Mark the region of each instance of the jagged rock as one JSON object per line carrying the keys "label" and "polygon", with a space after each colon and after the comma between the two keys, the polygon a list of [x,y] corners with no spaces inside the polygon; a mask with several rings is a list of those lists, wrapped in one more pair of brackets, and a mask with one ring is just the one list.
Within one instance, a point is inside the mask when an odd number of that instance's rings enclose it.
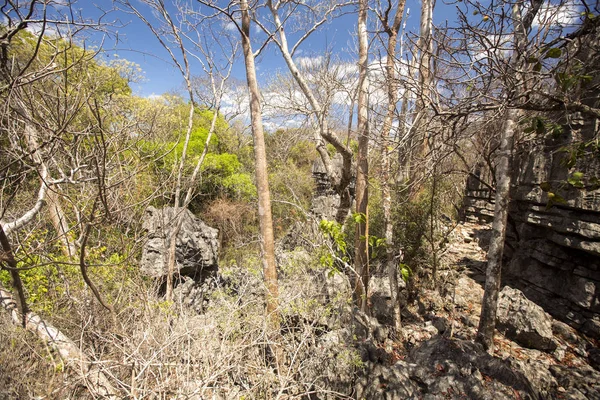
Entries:
{"label": "jagged rock", "polygon": [[566,390],[562,398],[571,399],[589,399],[600,400],[600,394],[600,373],[589,366],[580,367],[570,366],[555,365],[548,368],[557,381],[560,386]]}
{"label": "jagged rock", "polygon": [[[432,399],[443,398],[498,399],[514,399],[518,390],[520,398],[537,398],[537,389],[522,372],[514,371],[512,366],[502,360],[493,357],[486,353],[481,346],[470,341],[444,338],[439,335],[418,346],[410,352],[407,365],[411,380],[418,382],[422,393]],[[482,374],[488,378],[482,380]]]}
{"label": "jagged rock", "polygon": [[588,360],[591,366],[597,370],[600,371],[600,349],[596,348],[595,348],[588,350]]}
{"label": "jagged rock", "polygon": [[[504,264],[502,274],[506,281],[523,291],[527,297],[544,308],[551,315],[595,338],[600,339],[600,221],[600,188],[596,183],[600,170],[600,159],[595,152],[576,152],[577,147],[598,141],[600,119],[577,112],[562,112],[551,115],[562,127],[562,134],[540,134],[523,141],[515,150],[505,251],[505,258],[510,260]],[[493,208],[485,192],[493,183],[487,167],[482,164],[476,166],[466,182],[464,218],[468,220],[479,220],[488,215]],[[589,68],[598,63],[598,30],[589,32],[578,46],[590,52],[582,52],[582,64]],[[593,107],[600,106],[600,74],[590,74],[594,79],[577,94],[583,103]],[[575,185],[568,183],[576,171],[583,176],[582,183]],[[563,199],[558,202],[549,201],[559,195]]]}
{"label": "jagged rock", "polygon": [[364,368],[369,371],[368,375],[363,376],[356,384],[356,398],[373,399],[383,399],[394,400],[415,399],[419,398],[419,388],[418,384],[410,379],[406,363],[400,362],[392,366],[388,366],[379,364],[374,364],[371,362],[366,362]]}
{"label": "jagged rock", "polygon": [[[369,281],[369,297],[371,304],[371,311],[380,323],[393,324],[392,318],[393,312],[391,308],[391,300],[390,281],[388,275],[373,275]],[[398,284],[400,290],[406,287],[405,282],[400,278]]]}
{"label": "jagged rock", "polygon": [[500,293],[498,302],[497,321],[497,329],[503,333],[509,338],[526,347],[541,350],[553,351],[557,346],[552,333],[552,318],[540,307],[526,298],[520,290],[506,286]]}
{"label": "jagged rock", "polygon": [[434,317],[432,321],[433,326],[435,327],[440,334],[444,334],[445,333],[451,328],[451,322],[447,319],[443,317]]}
{"label": "jagged rock", "polygon": [[[188,276],[199,282],[210,276],[215,274],[218,269],[218,229],[211,228],[186,209],[182,209],[183,217],[183,222],[176,241],[176,272],[184,276]],[[174,229],[176,218],[174,208],[170,207],[159,209],[152,207],[148,207],[143,227],[148,231],[148,240],[144,246],[140,266],[142,273],[155,278],[164,278],[168,270],[165,256],[168,251],[170,233]]]}
{"label": "jagged rock", "polygon": [[[316,186],[314,195],[311,206],[311,214],[320,219],[335,220],[340,208],[341,198],[339,194],[335,191],[334,186],[339,184],[342,177],[343,161],[341,154],[337,154],[331,159],[333,171],[332,169],[333,176],[331,180],[327,174],[326,169],[321,159],[317,158],[313,165],[312,173]],[[354,180],[352,179],[347,188],[351,196],[354,196]]]}
{"label": "jagged rock", "polygon": [[188,277],[182,277],[183,282],[176,286],[173,292],[174,298],[179,300],[183,306],[185,306],[195,311],[199,314],[203,313],[208,301],[209,294],[222,283],[217,277],[213,277],[206,279],[201,283],[199,283]]}

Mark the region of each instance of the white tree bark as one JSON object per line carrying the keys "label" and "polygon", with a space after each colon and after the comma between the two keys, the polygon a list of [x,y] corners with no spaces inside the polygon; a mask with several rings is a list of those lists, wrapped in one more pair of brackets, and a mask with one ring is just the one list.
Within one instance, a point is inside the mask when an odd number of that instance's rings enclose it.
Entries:
{"label": "white tree bark", "polygon": [[368,176],[369,172],[368,155],[369,136],[368,115],[368,96],[367,92],[368,82],[367,78],[368,68],[368,37],[366,24],[367,20],[368,0],[360,0],[359,4],[358,25],[359,55],[359,85],[357,110],[358,116],[357,126],[358,142],[356,185],[356,213],[361,216],[356,225],[355,240],[355,257],[354,262],[357,275],[355,285],[355,301],[362,312],[368,312],[368,288],[370,275],[369,264],[368,241]]}
{"label": "white tree bark", "polygon": [[388,35],[386,69],[387,95],[388,101],[387,110],[382,127],[381,135],[382,157],[382,202],[386,248],[386,259],[388,275],[390,283],[392,315],[396,332],[401,332],[401,311],[398,281],[398,265],[394,259],[393,244],[393,225],[391,219],[391,139],[392,123],[398,99],[398,89],[396,73],[396,47],[401,24],[404,12],[405,0],[399,0],[391,26],[388,20],[383,21],[385,30]]}

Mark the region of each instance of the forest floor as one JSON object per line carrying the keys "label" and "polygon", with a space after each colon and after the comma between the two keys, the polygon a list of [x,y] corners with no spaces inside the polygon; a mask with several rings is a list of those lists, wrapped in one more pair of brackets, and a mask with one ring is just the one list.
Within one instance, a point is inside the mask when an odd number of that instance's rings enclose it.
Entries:
{"label": "forest floor", "polygon": [[[308,263],[314,257],[303,249],[283,254],[281,259],[280,306],[286,316],[282,337],[285,350],[292,355],[286,374],[276,373],[264,345],[266,335],[260,270],[253,272],[237,266],[222,269],[231,283],[215,289],[208,298],[201,314],[182,301],[171,306],[151,296],[144,300],[142,311],[134,304],[129,308],[130,322],[114,335],[112,326],[98,317],[96,324],[83,330],[78,343],[108,371],[124,397],[139,399],[233,399],[237,398],[260,399],[491,399],[600,399],[600,355],[597,342],[583,335],[564,323],[551,319],[553,339],[557,345],[554,351],[542,351],[525,347],[496,331],[493,358],[474,343],[483,294],[489,226],[462,222],[450,232],[440,262],[437,290],[420,288],[415,300],[403,309],[403,328],[400,335],[394,335],[385,323],[390,313],[386,302],[373,303],[374,314],[381,313],[380,321],[351,309],[347,299],[352,286],[342,273],[331,274],[329,270]],[[70,399],[92,398],[72,368],[65,368],[58,356],[30,334],[10,324],[8,318],[0,317],[0,349],[0,400],[25,398]],[[384,293],[388,277],[380,275],[371,285]],[[137,380],[132,382],[132,371],[137,371]]]}
{"label": "forest floor", "polygon": [[[471,342],[475,339],[481,308],[485,278],[486,256],[491,230],[489,225],[464,222],[458,225],[449,236],[449,242],[442,257],[443,268],[440,274],[441,291],[427,290],[422,292],[416,305],[407,307],[410,312],[404,326],[404,342],[409,350],[407,358],[417,361],[418,357],[413,354],[427,341],[439,334],[443,337]],[[523,347],[496,330],[494,342],[494,358],[503,360],[514,372],[523,377],[533,398],[580,399],[600,399],[600,383],[598,342],[579,333],[571,327],[548,316],[552,322],[552,329],[557,348],[552,353]],[[433,394],[430,387],[426,390],[435,397],[461,398],[452,395],[452,384],[445,386],[434,388],[438,392]],[[503,376],[487,376],[484,371],[474,373],[483,383],[495,380],[503,381]],[[500,398],[521,398],[517,386],[505,381],[512,387],[515,396],[498,394]],[[441,365],[435,365],[440,379],[452,370]]]}

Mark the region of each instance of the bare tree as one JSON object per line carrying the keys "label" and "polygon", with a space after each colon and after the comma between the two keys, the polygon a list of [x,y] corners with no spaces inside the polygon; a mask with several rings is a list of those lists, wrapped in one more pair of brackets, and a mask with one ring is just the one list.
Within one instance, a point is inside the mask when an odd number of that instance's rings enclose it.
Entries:
{"label": "bare tree", "polygon": [[390,13],[392,9],[392,1],[387,1],[386,7],[378,12],[378,17],[387,36],[385,78],[387,86],[387,105],[384,119],[381,129],[381,144],[382,194],[382,202],[386,248],[386,266],[390,282],[392,311],[394,326],[398,333],[401,329],[401,312],[398,281],[398,266],[394,257],[393,240],[393,224],[391,218],[391,205],[392,201],[391,192],[391,178],[392,128],[393,121],[395,117],[399,90],[397,72],[396,49],[405,7],[405,0],[400,0],[396,6],[393,16],[390,20]]}
{"label": "bare tree", "polygon": [[[329,126],[328,106],[319,101],[314,91],[309,84],[306,74],[299,68],[293,58],[295,52],[304,41],[322,25],[352,2],[305,2],[301,3],[268,0],[267,4],[273,18],[272,22],[273,28],[272,33],[267,25],[257,20],[263,30],[268,33],[280,50],[291,74],[310,105],[310,112],[317,124],[319,130],[315,134],[316,146],[326,171],[336,192],[340,195],[340,203],[336,217],[337,223],[344,223],[352,203],[349,187],[352,177],[352,152],[346,143],[339,138]],[[290,22],[290,20],[301,21],[302,17],[306,20],[300,23],[304,28],[304,32],[294,44],[290,46],[286,32],[285,24]],[[342,157],[342,167],[339,174],[335,170],[325,144],[329,142]],[[305,13],[299,12],[298,6],[305,9]]]}
{"label": "bare tree", "polygon": [[[219,16],[225,19],[227,23],[231,23],[240,34],[246,70],[246,77],[250,101],[250,115],[254,145],[255,171],[258,196],[258,212],[260,225],[263,272],[263,276],[266,288],[266,312],[268,320],[273,332],[277,331],[279,325],[278,302],[278,289],[273,226],[270,194],[268,176],[260,94],[256,73],[255,58],[269,41],[264,42],[255,53],[252,48],[251,31],[252,15],[257,11],[245,0],[229,3],[222,7],[216,2],[199,0],[199,3],[214,11],[214,15],[208,17],[215,17]],[[280,353],[276,348],[275,354],[280,357]]]}
{"label": "bare tree", "polygon": [[358,120],[357,124],[358,142],[356,185],[356,206],[357,220],[355,236],[355,268],[357,275],[355,286],[355,300],[363,312],[367,312],[368,304],[367,294],[370,275],[369,264],[368,239],[368,185],[369,167],[368,160],[369,138],[368,103],[367,91],[368,81],[368,45],[367,22],[368,4],[367,0],[360,0],[358,16],[359,68],[359,75],[357,113]]}
{"label": "bare tree", "polygon": [[[164,2],[155,0],[145,0],[141,2],[149,8],[162,26],[158,26],[151,20],[138,8],[128,1],[120,2],[124,7],[139,18],[151,31],[171,57],[172,62],[176,65],[184,80],[187,94],[189,98],[189,113],[183,148],[179,161],[174,192],[174,226],[168,239],[168,251],[165,255],[167,267],[166,299],[171,301],[173,293],[175,268],[177,263],[176,256],[177,237],[181,229],[185,215],[184,211],[191,202],[200,171],[209,148],[209,144],[214,132],[224,92],[225,84],[230,75],[236,52],[236,46],[230,42],[231,47],[221,53],[226,54],[224,65],[217,64],[218,57],[211,53],[209,42],[224,45],[215,36],[213,31],[210,38],[201,34],[194,26],[193,32],[187,32],[178,26],[166,8]],[[196,107],[195,91],[191,74],[189,57],[196,59],[201,65],[208,79],[211,96],[205,99],[205,104],[211,106],[213,115],[203,151],[197,162],[190,178],[184,183],[184,168],[187,161],[187,152],[192,132]],[[178,12],[182,15],[189,14],[189,19],[195,14],[189,10],[181,8]],[[192,51],[184,45],[184,38],[191,42],[196,52]],[[201,16],[198,25],[205,21]],[[182,198],[182,191],[187,194]],[[181,55],[181,63],[177,55]],[[174,42],[174,49],[170,46]],[[195,31],[196,37],[192,36]]]}
{"label": "bare tree", "polygon": [[[496,197],[493,223],[492,228],[492,235],[488,252],[488,263],[486,274],[485,290],[477,335],[477,339],[489,352],[493,353],[493,339],[496,319],[497,303],[501,278],[501,270],[507,220],[512,167],[512,157],[515,134],[520,117],[520,110],[511,107],[506,112],[506,118],[499,140],[498,159],[496,163]],[[533,21],[543,2],[542,0],[534,0],[526,14],[523,17],[524,8],[522,4],[518,2],[512,5],[513,31],[514,48],[510,64],[518,70],[523,66],[524,61],[523,57],[526,53],[527,37]],[[521,82],[523,77],[516,77],[516,82]],[[520,87],[516,86],[513,91],[518,92]]]}
{"label": "bare tree", "polygon": [[266,311],[273,329],[277,329],[279,325],[278,309],[278,296],[277,273],[275,258],[274,238],[270,194],[268,179],[265,144],[260,101],[260,93],[256,77],[255,56],[252,50],[250,34],[251,20],[249,6],[247,0],[241,0],[240,7],[242,14],[241,34],[248,87],[250,95],[250,111],[254,144],[256,177],[259,200],[258,209],[261,233],[261,240],[263,251],[263,270],[265,282],[267,289],[267,306]]}

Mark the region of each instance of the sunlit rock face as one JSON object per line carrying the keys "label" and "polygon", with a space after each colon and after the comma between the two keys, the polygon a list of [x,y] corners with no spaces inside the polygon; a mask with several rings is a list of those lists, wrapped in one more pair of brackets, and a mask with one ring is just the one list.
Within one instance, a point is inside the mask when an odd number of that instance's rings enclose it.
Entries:
{"label": "sunlit rock face", "polygon": [[[182,214],[183,221],[176,240],[176,273],[183,276],[187,276],[198,282],[202,281],[208,277],[216,274],[218,267],[218,230],[208,226],[187,209],[178,209]],[[165,278],[168,270],[166,259],[171,233],[175,226],[177,217],[174,208],[168,207],[160,209],[148,207],[142,227],[148,231],[148,239],[144,246],[140,263],[141,272],[155,278]]]}

